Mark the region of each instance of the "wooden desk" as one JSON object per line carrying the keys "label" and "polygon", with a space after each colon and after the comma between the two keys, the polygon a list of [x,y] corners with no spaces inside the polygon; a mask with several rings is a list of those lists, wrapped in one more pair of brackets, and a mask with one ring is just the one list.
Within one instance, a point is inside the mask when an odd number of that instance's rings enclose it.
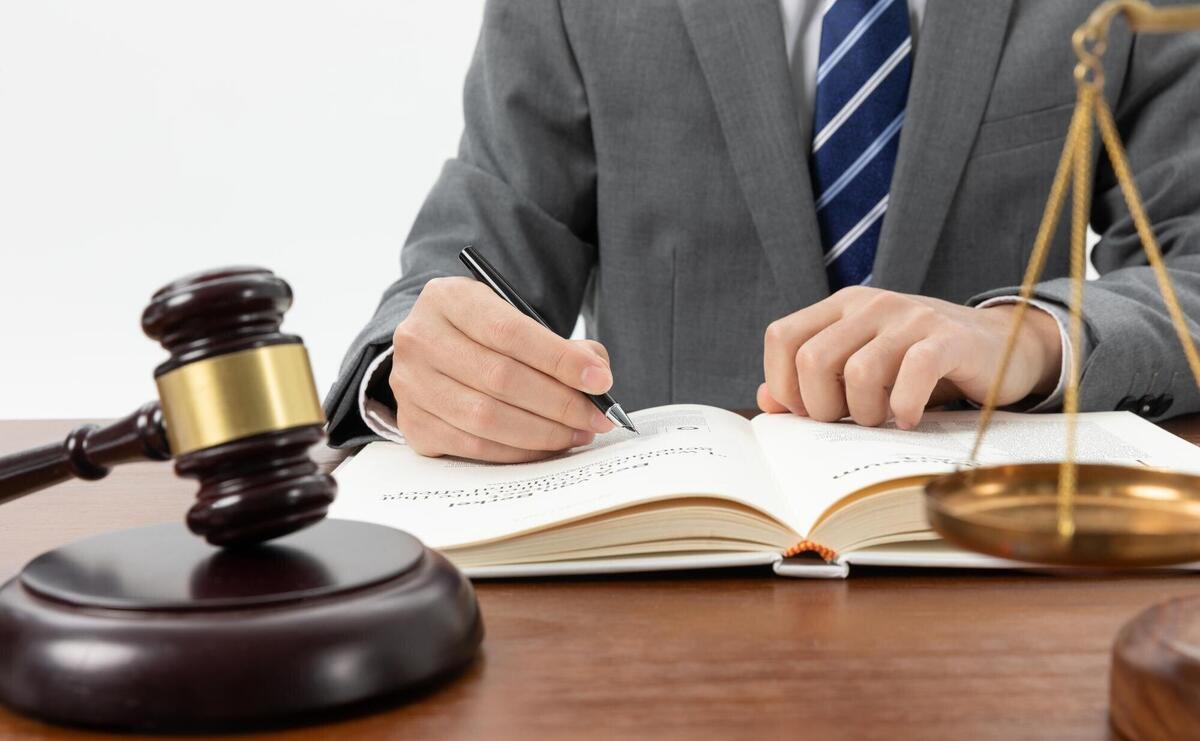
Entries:
{"label": "wooden desk", "polygon": [[[1140,575],[1092,577],[860,569],[847,581],[786,580],[755,570],[677,575],[490,582],[477,584],[487,630],[484,655],[458,682],[407,706],[287,733],[300,739],[483,739],[652,737],[665,738],[1106,738],[1108,650],[1118,627],[1144,607],[1170,596],[1200,593],[1200,583],[1190,576]],[[114,529],[177,520],[188,507],[194,484],[173,478],[169,464],[143,464],[119,469],[103,482],[67,484],[0,507],[0,579],[6,579],[37,553],[79,537]],[[76,423],[62,421],[0,422],[0,453],[55,439]],[[0,710],[0,739],[62,739],[89,735],[53,727]],[[1195,443],[1200,439],[1199,417],[1166,425]],[[321,459],[332,466],[341,455],[325,450]]]}

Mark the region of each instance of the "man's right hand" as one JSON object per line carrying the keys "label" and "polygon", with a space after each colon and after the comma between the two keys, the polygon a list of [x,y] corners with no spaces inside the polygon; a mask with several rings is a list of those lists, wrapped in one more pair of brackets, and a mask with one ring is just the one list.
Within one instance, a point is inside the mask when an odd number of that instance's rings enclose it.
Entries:
{"label": "man's right hand", "polygon": [[595,433],[611,430],[614,426],[582,393],[603,394],[613,385],[606,348],[596,342],[566,340],[518,311],[484,285],[471,279],[454,277],[429,280],[407,318],[395,329],[393,364],[389,382],[397,403],[397,425],[413,449],[426,456],[451,455],[492,462],[523,462],[544,458],[566,449],[592,442]]}

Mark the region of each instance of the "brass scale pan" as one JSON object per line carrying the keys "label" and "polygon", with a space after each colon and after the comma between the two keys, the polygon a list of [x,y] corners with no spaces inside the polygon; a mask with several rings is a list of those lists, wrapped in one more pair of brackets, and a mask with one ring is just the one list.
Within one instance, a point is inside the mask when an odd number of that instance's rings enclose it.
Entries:
{"label": "brass scale pan", "polygon": [[1200,477],[1155,469],[1111,465],[1079,464],[1073,510],[1074,532],[1064,537],[1058,530],[1058,463],[1041,463],[969,469],[933,479],[926,487],[926,513],[932,527],[950,543],[996,557],[1043,564],[1100,567],[1160,566],[1200,561]]}

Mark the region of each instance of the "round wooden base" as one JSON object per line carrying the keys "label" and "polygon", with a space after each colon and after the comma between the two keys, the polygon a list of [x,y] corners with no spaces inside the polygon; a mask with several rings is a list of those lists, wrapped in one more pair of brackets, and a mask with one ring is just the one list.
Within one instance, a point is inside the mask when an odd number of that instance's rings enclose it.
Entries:
{"label": "round wooden base", "polygon": [[1114,644],[1110,692],[1110,715],[1113,725],[1127,738],[1136,740],[1200,738],[1200,597],[1173,600],[1156,605],[1141,613],[1122,628]]}
{"label": "round wooden base", "polygon": [[377,525],[330,520],[262,546],[220,550],[206,544],[179,525],[166,525],[105,534],[43,554],[0,589],[0,701],[26,713],[59,723],[123,729],[169,731],[221,730],[293,723],[370,701],[418,693],[468,664],[478,651],[483,629],[472,586],[446,559],[403,532]]}

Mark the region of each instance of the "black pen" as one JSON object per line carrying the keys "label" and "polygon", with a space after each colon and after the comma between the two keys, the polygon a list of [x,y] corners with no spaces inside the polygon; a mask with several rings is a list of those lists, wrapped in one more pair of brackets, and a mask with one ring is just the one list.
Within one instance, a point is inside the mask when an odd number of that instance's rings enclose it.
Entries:
{"label": "black pen", "polygon": [[[479,281],[487,285],[498,295],[523,314],[531,318],[550,330],[549,326],[531,305],[522,298],[519,293],[469,244],[460,251],[459,258]],[[608,393],[598,395],[586,394],[595,406],[612,422],[634,433],[638,432],[630,419],[619,404]]]}

